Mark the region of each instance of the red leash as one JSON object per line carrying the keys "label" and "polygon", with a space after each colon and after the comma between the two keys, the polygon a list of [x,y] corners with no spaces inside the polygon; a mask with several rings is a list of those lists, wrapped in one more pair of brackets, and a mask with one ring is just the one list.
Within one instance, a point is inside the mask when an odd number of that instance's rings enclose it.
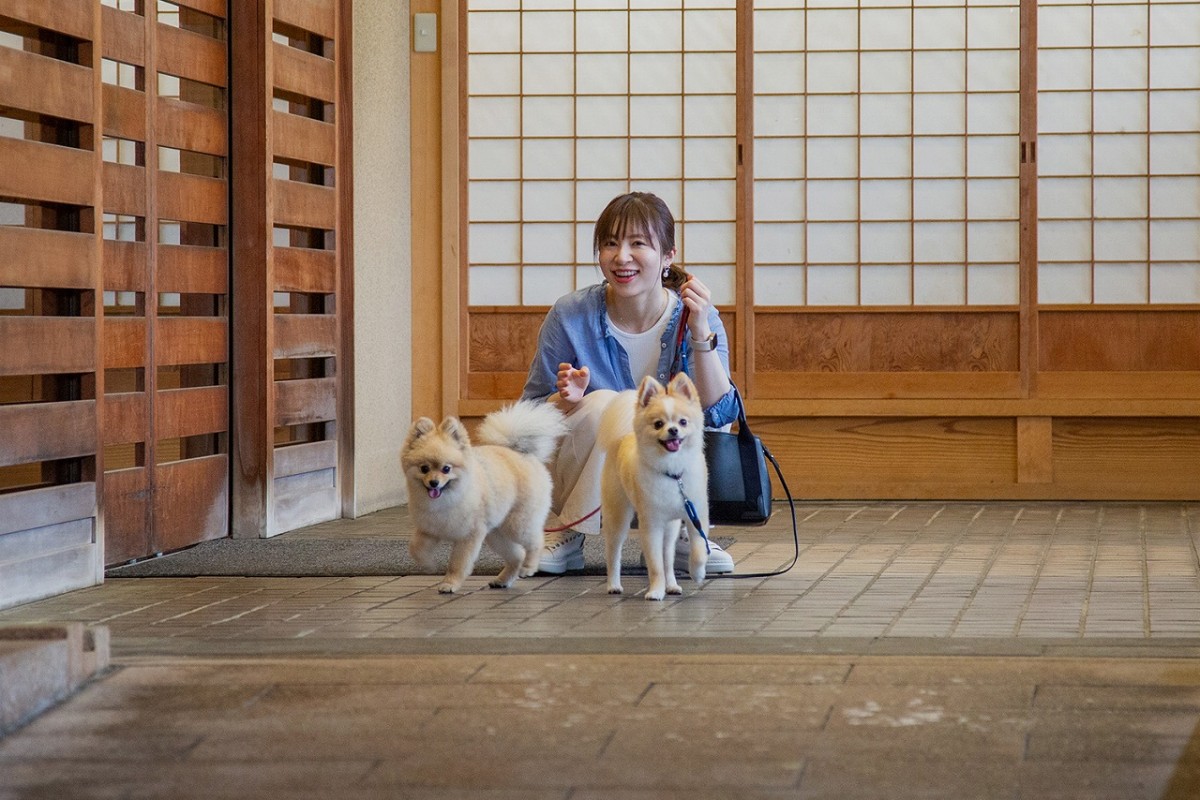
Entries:
{"label": "red leash", "polygon": [[549,528],[545,528],[544,532],[548,533],[555,532],[561,532],[570,529],[592,517],[602,509],[598,507],[583,517],[575,521],[560,527]]}

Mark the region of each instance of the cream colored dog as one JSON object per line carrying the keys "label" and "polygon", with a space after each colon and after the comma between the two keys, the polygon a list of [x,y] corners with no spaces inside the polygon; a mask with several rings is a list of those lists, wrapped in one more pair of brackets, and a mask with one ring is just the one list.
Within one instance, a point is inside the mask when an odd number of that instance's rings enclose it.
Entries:
{"label": "cream colored dog", "polygon": [[678,373],[665,388],[652,377],[644,378],[638,390],[619,393],[605,410],[600,424],[599,443],[608,450],[601,480],[602,508],[601,527],[605,537],[609,594],[623,592],[620,577],[621,551],[636,512],[648,577],[647,600],[662,600],[666,594],[682,594],[674,573],[674,553],[682,522],[688,526],[690,546],[689,574],[698,585],[704,583],[707,554],[706,541],[685,512],[685,498],[691,501],[704,532],[708,527],[707,471],[703,450],[703,412],[696,387],[686,373]]}

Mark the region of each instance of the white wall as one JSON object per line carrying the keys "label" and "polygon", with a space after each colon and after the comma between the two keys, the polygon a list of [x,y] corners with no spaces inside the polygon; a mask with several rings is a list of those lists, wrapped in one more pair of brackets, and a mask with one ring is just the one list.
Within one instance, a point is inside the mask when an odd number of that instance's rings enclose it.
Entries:
{"label": "white wall", "polygon": [[354,449],[355,517],[407,501],[398,463],[400,445],[411,421],[411,239],[409,59],[410,47],[408,3],[394,0],[354,0],[354,106],[355,414]]}

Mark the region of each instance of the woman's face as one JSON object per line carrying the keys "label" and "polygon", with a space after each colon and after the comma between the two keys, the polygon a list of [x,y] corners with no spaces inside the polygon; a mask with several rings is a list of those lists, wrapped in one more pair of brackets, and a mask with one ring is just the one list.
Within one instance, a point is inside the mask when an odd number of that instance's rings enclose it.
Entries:
{"label": "woman's face", "polygon": [[651,236],[646,231],[626,230],[621,238],[616,235],[601,239],[599,249],[599,265],[605,277],[619,297],[633,297],[656,291],[662,284],[662,271],[672,263],[674,251],[662,253]]}

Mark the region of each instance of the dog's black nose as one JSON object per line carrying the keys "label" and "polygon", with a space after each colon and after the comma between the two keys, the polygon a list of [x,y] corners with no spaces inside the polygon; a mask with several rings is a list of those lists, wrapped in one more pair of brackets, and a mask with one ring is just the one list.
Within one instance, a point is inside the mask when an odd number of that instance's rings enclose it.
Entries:
{"label": "dog's black nose", "polygon": [[669,436],[674,437],[678,437],[678,428],[673,426],[668,429]]}
{"label": "dog's black nose", "polygon": [[429,482],[429,487],[432,488],[438,488],[440,484],[439,480],[435,479],[434,479]]}

